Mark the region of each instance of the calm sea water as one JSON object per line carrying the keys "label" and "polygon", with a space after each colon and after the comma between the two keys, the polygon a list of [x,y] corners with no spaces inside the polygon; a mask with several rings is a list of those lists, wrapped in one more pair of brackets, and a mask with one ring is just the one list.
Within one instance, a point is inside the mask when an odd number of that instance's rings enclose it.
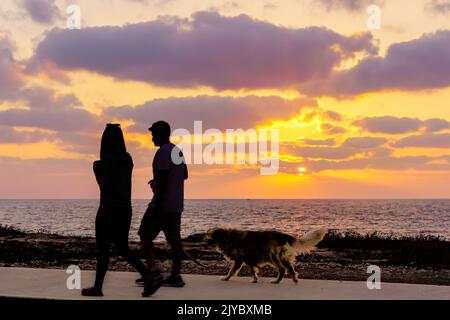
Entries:
{"label": "calm sea water", "polygon": [[[445,200],[186,200],[182,223],[182,236],[203,232],[209,228],[217,226],[253,229],[277,229],[295,235],[320,227],[342,230],[352,230],[362,233],[375,231],[399,234],[410,234],[414,235],[422,233],[437,235],[450,239],[450,199]],[[94,200],[0,200],[0,224],[13,226],[26,231],[41,231],[69,235],[94,235],[94,224],[98,201]],[[148,202],[147,200],[133,200],[133,219],[129,239],[137,240],[137,229]],[[159,240],[163,239],[161,234]]]}

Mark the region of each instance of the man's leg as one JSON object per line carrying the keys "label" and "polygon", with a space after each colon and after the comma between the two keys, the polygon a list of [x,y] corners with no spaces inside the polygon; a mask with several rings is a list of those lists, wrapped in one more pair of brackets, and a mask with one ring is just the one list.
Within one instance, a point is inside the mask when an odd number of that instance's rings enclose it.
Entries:
{"label": "man's leg", "polygon": [[180,230],[181,222],[181,213],[166,212],[165,215],[165,221],[163,229],[167,242],[171,245],[172,261],[172,266],[171,275],[168,281],[173,280],[174,286],[183,286],[184,284],[180,276],[181,270],[181,263],[183,254],[183,250],[181,240]]}
{"label": "man's leg", "polygon": [[162,229],[161,223],[160,219],[152,207],[147,209],[141,222],[141,225],[139,231],[139,235],[141,240],[141,244],[144,258],[146,261],[148,269],[152,271],[157,271],[155,261],[154,246],[153,241],[157,236]]}
{"label": "man's leg", "polygon": [[148,269],[153,271],[156,270],[155,258],[154,253],[154,246],[153,241],[148,239],[143,239],[141,236],[141,240],[143,253],[144,258],[145,258]]}

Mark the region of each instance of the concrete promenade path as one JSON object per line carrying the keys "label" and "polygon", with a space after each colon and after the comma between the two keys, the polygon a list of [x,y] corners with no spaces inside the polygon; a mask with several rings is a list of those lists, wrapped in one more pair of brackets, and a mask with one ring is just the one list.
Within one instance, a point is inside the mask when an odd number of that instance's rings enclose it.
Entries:
{"label": "concrete promenade path", "polygon": [[[82,297],[79,289],[68,290],[66,283],[70,275],[61,269],[43,269],[4,267],[0,270],[0,297],[12,297],[46,299],[126,299],[203,300],[304,300],[312,299],[317,300],[334,299],[345,300],[362,299],[366,300],[381,299],[431,299],[450,300],[450,286],[420,285],[411,284],[381,283],[381,290],[369,290],[365,282],[325,280],[314,280],[300,279],[296,286],[288,277],[278,285],[270,283],[271,278],[261,278],[258,284],[249,283],[250,278],[243,277],[235,278],[227,282],[221,281],[219,276],[194,275],[182,275],[187,285],[183,288],[170,288],[162,287],[150,298],[141,298],[142,287],[137,286],[134,282],[139,274],[130,272],[108,272],[106,277],[103,298],[90,298]],[[81,271],[81,287],[91,286],[95,275],[95,271]]]}

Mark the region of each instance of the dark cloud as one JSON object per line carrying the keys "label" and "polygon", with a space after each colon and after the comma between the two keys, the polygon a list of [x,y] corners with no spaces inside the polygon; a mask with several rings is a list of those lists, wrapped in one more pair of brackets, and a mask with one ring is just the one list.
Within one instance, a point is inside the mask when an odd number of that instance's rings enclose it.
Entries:
{"label": "dark cloud", "polygon": [[29,64],[31,69],[37,68],[49,60],[60,68],[70,70],[82,69],[113,76],[117,78],[144,81],[157,85],[173,87],[184,87],[209,86],[219,90],[228,89],[282,87],[291,87],[308,80],[326,78],[333,69],[345,59],[352,57],[358,52],[373,53],[377,50],[369,33],[344,36],[323,27],[312,27],[300,29],[290,29],[253,19],[246,15],[226,17],[214,12],[196,12],[190,20],[173,17],[162,17],[150,22],[122,26],[94,27],[77,30],[67,30],[55,29],[49,32],[39,44]]}
{"label": "dark cloud", "polygon": [[152,100],[142,105],[133,107],[128,106],[109,108],[104,111],[104,118],[118,118],[124,120],[133,120],[136,124],[132,129],[142,132],[146,132],[151,123],[161,119],[165,120],[171,124],[172,128],[184,128],[192,131],[194,121],[203,121],[203,131],[210,128],[225,129],[242,128],[244,129],[253,128],[258,124],[270,121],[284,119],[288,119],[299,113],[303,106],[315,106],[315,100],[309,99],[303,99],[285,100],[277,96],[263,97],[253,96],[239,97],[198,96],[194,97],[174,98]]}
{"label": "dark cloud", "polygon": [[450,162],[448,157],[412,156],[395,157],[391,156],[377,156],[373,157],[357,158],[340,160],[322,159],[321,160],[307,159],[298,162],[280,161],[280,171],[294,174],[298,174],[298,167],[307,167],[307,173],[312,173],[327,170],[362,170],[366,169],[387,170],[446,170],[446,171],[450,170]]}
{"label": "dark cloud", "polygon": [[264,4],[263,8],[266,10],[270,10],[277,9],[278,7],[278,5],[272,2],[267,2],[269,3]]}
{"label": "dark cloud", "polygon": [[400,118],[389,116],[384,116],[382,117],[367,117],[353,122],[353,125],[360,127],[366,131],[377,133],[398,134],[410,132],[419,130],[422,124],[421,120],[414,118],[408,118],[406,117]]}
{"label": "dark cloud", "polygon": [[345,140],[340,146],[345,148],[348,147],[360,149],[363,149],[379,147],[387,142],[387,138],[377,137],[350,137]]}
{"label": "dark cloud", "polygon": [[101,129],[104,128],[99,125],[97,128],[99,130],[95,133],[85,133],[82,131],[78,132],[72,131],[62,131],[58,132],[57,136],[57,140],[60,144],[60,147],[66,151],[80,154],[89,155],[98,155],[99,153],[101,138]]}
{"label": "dark cloud", "polygon": [[24,143],[33,143],[38,142],[45,139],[49,139],[53,140],[54,136],[46,132],[40,130],[26,131],[19,131],[14,128],[6,126],[0,126],[0,144],[11,143],[19,144]]}
{"label": "dark cloud", "polygon": [[139,3],[145,5],[152,5],[156,7],[163,7],[171,3],[175,2],[175,0],[126,0],[133,3]]}
{"label": "dark cloud", "polygon": [[446,129],[450,129],[450,122],[444,119],[435,118],[422,121],[416,118],[411,118],[405,117],[401,118],[390,116],[384,116],[380,117],[367,117],[353,122],[353,125],[360,127],[364,130],[375,133],[399,134],[423,130],[427,132],[438,132]]}
{"label": "dark cloud", "polygon": [[62,132],[73,131],[97,131],[99,118],[87,111],[81,108],[81,103],[76,96],[69,94],[59,94],[53,90],[36,85],[27,85],[23,70],[23,65],[13,59],[14,47],[7,37],[0,37],[0,100],[5,106],[17,104],[25,106],[27,108],[11,108],[4,110],[0,110],[0,128],[1,134],[0,143],[31,143],[40,141],[45,139],[55,141],[57,140],[57,133],[50,134],[42,130],[26,131],[19,131],[14,127],[24,127],[46,129]]}
{"label": "dark cloud", "polygon": [[28,106],[33,109],[45,110],[73,108],[78,107],[82,104],[77,97],[71,94],[64,94],[60,95],[51,89],[46,88],[42,87],[27,87],[20,90],[17,97],[21,100],[25,100]]}
{"label": "dark cloud", "polygon": [[62,131],[90,129],[95,125],[95,118],[92,114],[82,109],[66,108],[64,109],[42,110],[33,110],[9,109],[4,111],[0,111],[0,125],[24,127],[31,127]]}
{"label": "dark cloud", "polygon": [[324,119],[328,120],[339,121],[337,122],[342,121],[342,115],[336,112],[332,111],[325,111],[321,113]]}
{"label": "dark cloud", "polygon": [[62,131],[72,131],[93,129],[97,124],[97,117],[84,109],[80,108],[81,103],[74,95],[58,95],[52,90],[39,87],[24,88],[20,92],[21,99],[25,101],[29,109],[8,109],[0,112],[0,125],[18,127],[30,127]]}
{"label": "dark cloud", "polygon": [[366,8],[370,5],[374,4],[379,5],[383,4],[384,1],[364,0],[313,0],[313,3],[317,4],[323,7],[325,10],[330,11],[341,9],[346,10],[352,12],[360,12],[365,13]]}
{"label": "dark cloud", "polygon": [[12,98],[16,95],[16,91],[24,84],[22,73],[22,69],[16,60],[15,62],[13,55],[14,51],[14,46],[8,37],[0,35],[0,100],[7,100]]}
{"label": "dark cloud", "polygon": [[358,153],[358,150],[354,148],[340,147],[329,147],[323,146],[319,147],[307,146],[303,146],[293,143],[280,143],[280,153],[292,156],[314,159],[345,159],[350,157]]}
{"label": "dark cloud", "polygon": [[325,122],[321,124],[321,129],[325,134],[336,135],[342,134],[346,132],[346,129],[340,126],[337,126],[330,123]]}
{"label": "dark cloud", "polygon": [[423,123],[425,126],[425,130],[428,132],[436,132],[447,129],[450,129],[450,122],[446,120],[442,119],[430,119],[423,122]]}
{"label": "dark cloud", "polygon": [[401,148],[406,147],[434,148],[450,148],[450,134],[447,133],[441,134],[425,133],[427,134],[409,136],[401,139],[396,142],[395,147]]}
{"label": "dark cloud", "polygon": [[332,138],[327,138],[329,139],[306,139],[302,140],[302,143],[306,144],[304,145],[317,146],[331,146],[335,145],[336,141]]}
{"label": "dark cloud", "polygon": [[55,0],[21,0],[23,7],[32,19],[36,22],[42,24],[51,24],[62,17],[62,15],[55,3]]}
{"label": "dark cloud", "polygon": [[[335,142],[334,139],[320,140],[302,140],[299,142],[282,142],[280,145],[280,153],[286,155],[305,158],[306,160],[317,159],[326,159],[333,160],[346,159],[361,153],[370,157],[374,156],[389,155],[391,151],[385,148],[380,147],[387,142],[388,139],[376,137],[352,137],[346,139],[340,146],[336,147],[332,146]],[[314,146],[304,145],[310,143],[311,141]]]}
{"label": "dark cloud", "polygon": [[314,81],[300,85],[300,89],[311,95],[327,95],[339,97],[347,97],[369,92],[384,90],[418,90],[438,88],[444,88],[450,86],[450,30],[441,30],[434,33],[425,34],[420,38],[405,42],[394,44],[390,46],[385,57],[368,57],[362,60],[354,67],[343,71],[337,72],[325,81]]}
{"label": "dark cloud", "polygon": [[434,14],[440,14],[444,15],[450,13],[450,0],[432,0],[425,4],[425,9],[429,11]]}

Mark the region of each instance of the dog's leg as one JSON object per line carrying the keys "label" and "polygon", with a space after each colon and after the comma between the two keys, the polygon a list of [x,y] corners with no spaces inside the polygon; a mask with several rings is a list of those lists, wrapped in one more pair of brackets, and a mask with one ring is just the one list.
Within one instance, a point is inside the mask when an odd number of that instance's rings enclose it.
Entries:
{"label": "dog's leg", "polygon": [[278,278],[270,282],[276,284],[277,284],[282,280],[285,275],[286,271],[285,267],[279,263],[277,263],[278,271]]}
{"label": "dog's leg", "polygon": [[294,283],[298,283],[297,273],[294,268],[291,262],[290,262],[286,260],[282,260],[282,263],[288,271],[291,277],[294,282]]}
{"label": "dog's leg", "polygon": [[234,261],[233,262],[233,263],[226,277],[221,278],[221,280],[226,281],[231,280],[229,279],[233,276],[236,276],[240,270],[242,266],[243,262],[238,260]]}
{"label": "dog's leg", "polygon": [[251,282],[253,283],[257,283],[258,281],[258,276],[259,268],[256,266],[253,265],[251,266],[250,267],[251,274],[253,278]]}
{"label": "dog's leg", "polygon": [[278,284],[283,278],[286,272],[286,270],[282,267],[280,267],[278,271],[278,274],[277,279],[271,281],[271,283],[276,284]]}

